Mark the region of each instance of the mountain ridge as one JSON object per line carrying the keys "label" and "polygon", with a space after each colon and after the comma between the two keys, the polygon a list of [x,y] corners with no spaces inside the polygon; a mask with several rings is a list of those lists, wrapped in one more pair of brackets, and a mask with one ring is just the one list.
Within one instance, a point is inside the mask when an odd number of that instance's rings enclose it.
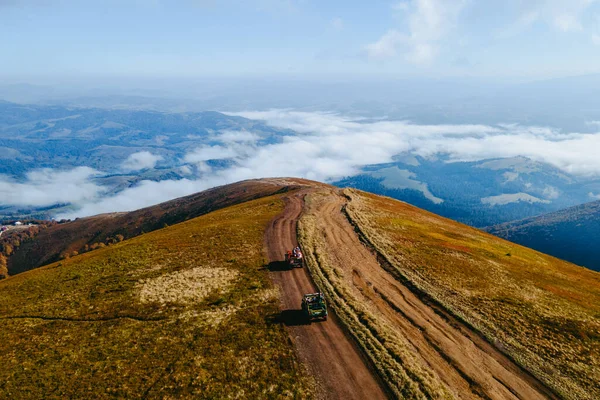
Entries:
{"label": "mountain ridge", "polygon": [[600,181],[594,178],[583,178],[568,174],[556,167],[525,157],[493,158],[474,161],[455,161],[442,157],[423,158],[405,153],[398,155],[392,163],[370,165],[365,167],[356,175],[345,178],[333,183],[341,187],[351,187],[398,199],[443,216],[477,227],[484,227],[554,211],[590,201],[590,193],[600,191]]}
{"label": "mountain ridge", "polygon": [[[174,224],[230,206],[258,198],[272,195],[306,185],[307,181],[300,179],[283,178],[279,179],[250,180],[217,187],[185,197],[176,199],[131,212],[109,213],[77,219],[73,221],[53,226],[47,229],[41,230],[34,240],[23,241],[8,259],[8,274],[13,275],[99,247],[102,247]],[[10,237],[0,238],[0,242],[9,243]]]}
{"label": "mountain ridge", "polygon": [[[473,398],[533,398],[594,399],[599,392],[600,274],[510,242],[399,201],[364,192],[293,178],[252,180],[228,185],[162,205],[167,211],[175,209],[180,222],[1,280],[0,286],[0,361],[9,366],[0,372],[0,381],[13,382],[38,394],[25,380],[33,376],[57,381],[62,395],[80,396],[88,381],[118,391],[121,382],[128,382],[127,387],[157,397],[182,392],[199,394],[210,388],[201,382],[213,382],[213,396],[230,392],[218,372],[230,368],[237,387],[265,395],[264,382],[304,394],[335,393],[344,398],[388,397]],[[298,303],[303,293],[325,292],[332,318],[315,324],[304,320]],[[160,359],[158,369],[147,364],[152,358],[141,358],[148,372],[134,371],[138,348],[118,344],[131,338]],[[305,255],[305,268],[289,269],[284,261],[285,251],[298,244]],[[210,353],[210,347],[222,348],[223,344],[237,346],[257,367],[246,371],[246,359]],[[25,373],[13,359],[2,357],[10,353],[32,365],[42,365],[46,350],[52,352],[53,366]],[[297,363],[262,357],[256,343],[280,354],[295,354]],[[64,368],[94,369],[95,375],[82,374],[83,386],[61,373]],[[134,216],[147,216],[153,224],[169,213],[145,209]],[[178,334],[166,336],[173,347],[169,351],[155,341],[176,325]],[[114,376],[115,355],[130,373]],[[159,351],[165,351],[166,358],[185,360],[165,367]],[[55,328],[60,330],[62,340],[49,343]],[[200,381],[186,379],[203,367]],[[100,338],[107,336],[116,344],[104,347]],[[221,336],[234,340],[218,345],[213,342]],[[71,359],[64,358],[64,347],[70,348]],[[104,223],[119,216],[101,216]],[[258,378],[247,371],[266,373]],[[202,361],[189,357],[203,353]],[[148,387],[146,374],[155,382]],[[84,355],[91,348],[95,355]]]}
{"label": "mountain ridge", "polygon": [[510,222],[485,228],[487,232],[503,238],[594,270],[600,271],[600,251],[597,244],[600,237],[600,201],[594,201],[543,215]]}

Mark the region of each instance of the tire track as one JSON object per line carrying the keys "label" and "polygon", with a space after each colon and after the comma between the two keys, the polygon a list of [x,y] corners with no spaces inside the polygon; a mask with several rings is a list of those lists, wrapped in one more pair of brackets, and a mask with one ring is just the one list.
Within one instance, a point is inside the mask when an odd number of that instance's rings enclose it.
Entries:
{"label": "tire track", "polygon": [[369,367],[355,343],[345,334],[337,318],[331,313],[328,321],[302,325],[300,315],[300,303],[303,294],[317,291],[305,268],[291,270],[284,270],[282,263],[285,251],[297,245],[296,224],[303,210],[303,200],[307,190],[291,194],[285,198],[286,204],[285,210],[269,224],[265,234],[265,245],[270,264],[272,281],[280,288],[282,309],[281,318],[288,327],[292,339],[298,351],[300,358],[317,381],[318,389],[317,395],[321,398],[332,399],[385,399],[387,396],[378,378]]}
{"label": "tire track", "polygon": [[352,292],[358,302],[367,306],[373,314],[387,326],[393,327],[396,337],[410,349],[410,359],[405,359],[405,366],[418,374],[430,376],[427,396],[437,397],[435,387],[442,388],[457,398],[476,399],[536,399],[557,398],[554,394],[530,374],[523,370],[499,351],[481,338],[478,334],[445,311],[425,301],[380,265],[376,257],[360,240],[353,227],[341,211],[347,200],[336,190],[321,190],[318,196],[312,196],[308,212],[315,216],[318,225],[316,231],[327,252],[327,258]]}

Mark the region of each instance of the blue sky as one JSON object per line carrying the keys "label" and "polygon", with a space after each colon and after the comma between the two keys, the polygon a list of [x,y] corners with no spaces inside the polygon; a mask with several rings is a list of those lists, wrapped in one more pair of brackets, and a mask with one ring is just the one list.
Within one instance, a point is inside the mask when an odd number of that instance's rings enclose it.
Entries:
{"label": "blue sky", "polygon": [[46,78],[93,77],[168,77],[178,78],[220,76],[249,77],[271,75],[302,77],[360,76],[427,77],[447,76],[541,78],[600,72],[600,0],[516,0],[494,1],[457,0],[362,1],[314,0],[107,0],[103,1],[71,0],[0,0],[0,80],[33,80]]}

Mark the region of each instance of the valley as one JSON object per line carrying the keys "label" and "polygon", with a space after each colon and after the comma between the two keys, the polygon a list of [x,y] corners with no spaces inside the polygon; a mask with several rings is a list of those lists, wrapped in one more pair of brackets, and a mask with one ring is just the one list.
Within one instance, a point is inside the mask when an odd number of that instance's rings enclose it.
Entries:
{"label": "valley", "polygon": [[[352,187],[405,201],[440,215],[477,227],[485,227],[522,219],[593,201],[600,192],[600,182],[595,174],[570,172],[546,160],[520,155],[468,157],[443,153],[428,153],[418,148],[405,149],[416,139],[423,140],[417,132],[438,131],[437,126],[412,124],[402,120],[370,121],[332,113],[277,110],[266,112],[173,112],[132,109],[70,107],[57,105],[19,104],[0,101],[0,190],[0,220],[33,218],[46,219],[71,219],[105,213],[130,211],[194,193],[212,187],[240,180],[274,175],[301,176],[330,183],[340,187]],[[525,128],[490,121],[486,126],[445,126],[448,141],[456,140],[455,130],[460,137],[487,132],[512,137]],[[369,131],[392,138],[390,149],[376,142],[368,146],[376,157],[358,157],[351,146],[337,146],[347,138],[355,136],[358,140]],[[295,163],[288,163],[285,154],[290,147],[300,151]],[[547,128],[552,137],[568,139],[568,133]],[[151,198],[139,195],[151,192]],[[336,164],[339,168],[322,168]]]}

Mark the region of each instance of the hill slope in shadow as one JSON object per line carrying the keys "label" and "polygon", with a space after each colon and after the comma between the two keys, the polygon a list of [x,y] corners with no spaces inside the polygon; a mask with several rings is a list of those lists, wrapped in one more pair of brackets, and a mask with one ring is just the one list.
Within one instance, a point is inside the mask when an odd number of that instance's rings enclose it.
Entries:
{"label": "hill slope in shadow", "polygon": [[526,219],[493,226],[485,229],[490,233],[508,240],[537,250],[588,268],[600,272],[600,201],[595,201],[556,212]]}

